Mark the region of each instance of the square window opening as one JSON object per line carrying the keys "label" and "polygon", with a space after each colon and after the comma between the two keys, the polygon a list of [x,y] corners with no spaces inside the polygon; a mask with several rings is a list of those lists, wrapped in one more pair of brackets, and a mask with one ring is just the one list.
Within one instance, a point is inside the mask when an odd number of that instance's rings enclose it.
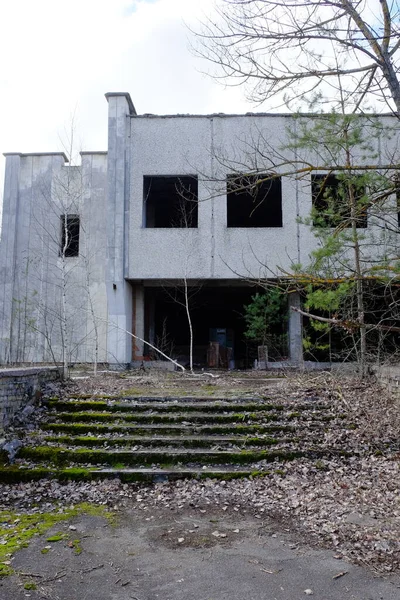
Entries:
{"label": "square window opening", "polygon": [[[352,225],[351,208],[349,197],[349,182],[348,182],[333,174],[319,174],[311,176],[312,204],[312,222],[315,227],[335,228],[339,226],[350,228]],[[352,178],[351,183],[355,197],[356,209],[355,213],[356,225],[357,228],[367,228],[367,220],[366,190],[362,176]]]}
{"label": "square window opening", "polygon": [[281,178],[271,174],[243,175],[239,176],[236,174],[227,176],[227,227],[245,228],[268,227],[283,227],[282,206],[282,187]]}
{"label": "square window opening", "polygon": [[75,257],[79,256],[79,245],[80,223],[80,219],[78,215],[74,214],[69,214],[65,215],[61,215],[60,219],[61,231],[61,235],[60,256],[71,257]]}
{"label": "square window opening", "polygon": [[183,176],[144,176],[144,227],[149,228],[198,228],[198,180],[197,176],[189,175]]}

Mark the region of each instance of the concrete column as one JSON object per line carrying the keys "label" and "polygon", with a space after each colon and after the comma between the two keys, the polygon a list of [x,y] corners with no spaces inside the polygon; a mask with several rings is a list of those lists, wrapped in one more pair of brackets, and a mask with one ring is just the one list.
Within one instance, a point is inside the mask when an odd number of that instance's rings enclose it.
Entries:
{"label": "concrete column", "polygon": [[[133,289],[133,333],[143,339],[145,334],[144,327],[145,322],[144,318],[145,304],[144,300],[145,298],[144,289],[143,285],[135,285]],[[133,343],[133,361],[142,361],[144,356],[144,343],[134,338]]]}
{"label": "concrete column", "polygon": [[132,332],[132,290],[130,284],[126,281],[129,239],[130,175],[130,118],[136,113],[129,94],[121,93],[107,93],[106,97],[109,105],[108,128],[108,165],[107,182],[108,186],[107,205],[107,239],[106,282],[108,306],[108,321],[107,352],[109,364],[124,366],[131,362],[132,356],[132,338],[125,332]]}
{"label": "concrete column", "polygon": [[1,236],[0,249],[0,363],[10,362],[11,356],[12,324],[13,299],[16,264],[17,234],[17,229],[19,206],[20,180],[21,154],[6,154],[6,162]]}
{"label": "concrete column", "polygon": [[289,340],[289,350],[290,362],[295,365],[301,365],[303,362],[302,327],[302,315],[298,312],[292,310],[292,307],[297,308],[301,308],[301,302],[299,293],[293,292],[289,294],[288,302],[289,308],[289,322],[288,326]]}

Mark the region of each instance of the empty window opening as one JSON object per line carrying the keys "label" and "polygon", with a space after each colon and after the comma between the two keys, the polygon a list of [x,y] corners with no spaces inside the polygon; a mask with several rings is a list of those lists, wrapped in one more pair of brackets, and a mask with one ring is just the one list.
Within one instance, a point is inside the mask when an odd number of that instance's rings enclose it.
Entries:
{"label": "empty window opening", "polygon": [[79,216],[75,214],[69,214],[67,215],[61,215],[60,221],[61,227],[61,238],[60,255],[67,257],[75,257],[79,255],[79,244],[80,222]]}
{"label": "empty window opening", "polygon": [[280,177],[275,177],[271,178],[271,174],[247,175],[239,176],[236,174],[227,176],[227,227],[234,227],[250,228],[257,227],[282,227],[282,186]]}
{"label": "empty window opening", "polygon": [[144,226],[148,228],[196,228],[198,225],[198,180],[196,176],[144,176]]}
{"label": "empty window opening", "polygon": [[346,227],[351,227],[353,218],[351,213],[350,184],[354,195],[355,205],[354,217],[357,228],[367,228],[367,203],[365,185],[361,176],[352,178],[350,182],[331,174],[327,175],[311,175],[312,199],[313,212],[312,210],[313,225],[317,227],[328,227],[335,228],[340,225]]}

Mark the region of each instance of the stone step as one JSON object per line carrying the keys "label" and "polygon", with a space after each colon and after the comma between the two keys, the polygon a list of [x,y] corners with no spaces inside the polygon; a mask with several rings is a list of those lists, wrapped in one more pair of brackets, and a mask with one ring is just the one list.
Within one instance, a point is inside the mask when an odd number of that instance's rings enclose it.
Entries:
{"label": "stone step", "polygon": [[[293,412],[294,407],[283,404],[266,402],[261,400],[249,402],[207,401],[202,400],[194,402],[193,399],[188,399],[183,402],[178,400],[160,402],[136,401],[130,399],[116,398],[115,401],[87,400],[68,400],[64,401],[58,400],[52,400],[48,402],[48,407],[53,410],[58,411],[73,412],[96,411],[141,413],[146,412],[151,413],[155,412],[160,413],[166,412],[170,413],[177,412],[210,412],[215,413],[226,412],[226,413],[275,411],[276,412]],[[302,403],[295,406],[296,411],[303,412],[308,411],[313,413],[328,412],[329,408],[326,405],[309,403]]]}
{"label": "stone step", "polygon": [[[169,404],[178,403],[182,404],[187,403],[204,403],[213,404],[219,402],[223,402],[231,404],[240,403],[260,403],[258,402],[280,403],[277,399],[265,395],[259,396],[234,397],[230,398],[225,395],[201,396],[167,395],[169,396],[160,395],[139,395],[120,393],[122,394],[69,394],[68,397],[61,399],[61,401],[123,401],[143,403],[156,403]],[[59,397],[48,398],[51,401],[59,401]],[[304,404],[313,404],[314,402],[310,400],[305,400]],[[321,404],[320,402],[316,401],[316,404]]]}
{"label": "stone step", "polygon": [[[214,434],[253,434],[284,433],[297,431],[295,425],[277,424],[270,424],[266,425],[254,424],[238,424],[198,425],[189,425],[180,423],[174,424],[118,424],[110,425],[99,423],[84,423],[80,422],[60,423],[48,422],[40,424],[43,431],[63,432],[77,435],[86,433],[91,434],[95,433],[102,434],[106,433],[113,434],[117,433],[126,434],[132,433],[138,435],[160,434],[163,435],[193,435],[197,434],[201,435]],[[307,424],[306,429],[312,431],[320,428],[320,424],[312,422]],[[302,424],[302,429],[305,429],[304,424]]]}
{"label": "stone step", "polygon": [[[111,447],[118,446],[136,447],[166,447],[201,448],[233,446],[242,447],[248,446],[255,447],[262,447],[280,444],[295,444],[309,442],[309,436],[303,436],[302,441],[298,436],[294,437],[276,437],[260,436],[256,437],[227,435],[223,436],[214,435],[194,436],[190,435],[184,436],[130,436],[112,437],[90,436],[61,436],[46,436],[38,441],[38,443],[58,447],[65,446],[92,447],[97,447],[101,448],[105,446]],[[319,441],[317,438],[313,438],[313,445]]]}
{"label": "stone step", "polygon": [[15,465],[0,467],[0,481],[18,481],[33,480],[43,477],[56,477],[61,480],[118,477],[123,481],[158,481],[187,477],[217,477],[221,478],[246,477],[280,471],[279,466],[298,457],[320,458],[324,456],[343,454],[339,449],[322,450],[320,442],[331,420],[337,418],[326,404],[310,401],[290,402],[268,398],[237,398],[233,400],[224,398],[169,397],[99,396],[90,395],[48,400],[48,409],[36,430],[28,433],[18,453]]}
{"label": "stone step", "polygon": [[294,420],[315,421],[321,421],[326,422],[335,418],[330,415],[317,415],[304,414],[300,412],[290,412],[283,415],[279,412],[261,411],[255,413],[251,412],[231,413],[222,414],[218,413],[186,413],[182,412],[176,413],[162,413],[152,412],[131,414],[133,413],[115,412],[106,411],[104,412],[88,411],[82,412],[57,412],[50,416],[64,423],[69,422],[89,422],[112,421],[127,422],[150,423],[174,423],[178,422],[187,423],[235,423],[267,421],[290,421]]}
{"label": "stone step", "polygon": [[108,450],[78,449],[61,448],[44,446],[23,446],[18,453],[18,459],[37,461],[48,461],[49,464],[64,465],[68,463],[99,465],[122,465],[127,466],[136,465],[140,466],[147,465],[198,464],[211,464],[215,465],[255,463],[261,461],[290,460],[300,457],[311,457],[316,458],[324,456],[330,453],[341,454],[336,450],[321,450],[317,447],[304,449],[254,450],[243,450],[237,451],[193,449],[180,449],[166,450],[162,449],[140,450],[133,451],[117,449]]}
{"label": "stone step", "polygon": [[28,468],[23,466],[0,467],[0,483],[15,483],[40,480],[41,479],[57,479],[61,481],[89,481],[101,479],[113,479],[117,478],[124,483],[142,482],[153,483],[186,478],[204,479],[211,478],[225,480],[260,477],[272,475],[285,476],[284,466],[273,467],[267,470],[255,470],[229,465],[219,467],[209,466],[201,468],[176,467],[172,468],[117,468],[113,467],[101,468],[84,468],[80,467],[60,468],[51,468],[45,464],[38,464]]}

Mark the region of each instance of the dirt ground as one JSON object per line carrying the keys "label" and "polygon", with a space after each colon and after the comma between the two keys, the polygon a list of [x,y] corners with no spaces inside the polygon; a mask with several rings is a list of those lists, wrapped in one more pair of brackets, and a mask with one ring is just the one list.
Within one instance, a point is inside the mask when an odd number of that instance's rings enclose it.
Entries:
{"label": "dirt ground", "polygon": [[[241,511],[224,511],[216,509],[205,511],[165,508],[145,512],[126,510],[119,513],[116,523],[109,523],[102,517],[81,516],[57,525],[44,536],[36,536],[27,548],[18,552],[12,562],[16,574],[0,580],[0,599],[5,600],[45,599],[58,600],[128,600],[254,600],[299,600],[309,595],[322,600],[397,600],[400,596],[400,577],[377,578],[365,569],[335,558],[335,552],[312,549],[299,538],[267,518],[258,519]],[[47,544],[47,535],[64,533],[63,540]],[[79,546],[70,544],[72,539],[79,540]],[[51,546],[47,553],[41,553],[46,546]]]}

